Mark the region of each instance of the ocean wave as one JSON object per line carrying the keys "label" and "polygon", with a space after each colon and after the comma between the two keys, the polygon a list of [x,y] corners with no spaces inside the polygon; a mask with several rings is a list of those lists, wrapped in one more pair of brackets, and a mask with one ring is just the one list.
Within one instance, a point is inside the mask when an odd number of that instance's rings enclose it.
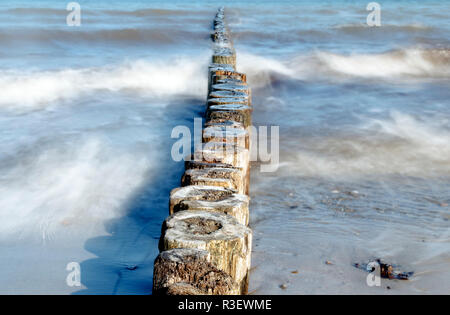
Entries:
{"label": "ocean wave", "polygon": [[263,87],[274,83],[277,77],[286,77],[293,78],[296,74],[294,70],[280,60],[273,58],[256,55],[244,52],[239,52],[239,57],[237,60],[237,68],[241,71],[247,74],[249,84],[254,88]]}
{"label": "ocean wave", "polygon": [[425,49],[411,48],[376,54],[340,54],[323,51],[297,56],[286,61],[240,52],[238,61],[239,67],[243,72],[248,72],[250,81],[257,87],[268,85],[281,78],[287,78],[301,80],[337,80],[341,82],[354,79],[372,79],[391,80],[405,82],[414,82],[418,79],[445,79],[450,78],[450,49]]}
{"label": "ocean wave", "polygon": [[12,14],[21,15],[59,15],[64,16],[68,14],[68,11],[64,9],[48,8],[29,7],[25,8],[25,7],[20,8],[18,7],[19,8],[14,8],[3,10],[0,11],[0,13]]}
{"label": "ocean wave", "polygon": [[[0,107],[14,106],[36,108],[47,106],[56,101],[71,99],[81,94],[102,91],[117,92],[123,90],[132,90],[143,96],[152,96],[156,97],[182,95],[201,97],[206,93],[205,88],[206,75],[204,71],[209,58],[205,55],[192,58],[184,57],[166,61],[158,60],[152,61],[138,60],[116,65],[93,68],[67,69],[56,71],[20,71],[4,70],[0,71],[0,82],[2,89],[0,96]],[[450,77],[450,49],[406,49],[377,54],[358,54],[346,55],[320,51],[307,55],[298,56],[288,61],[239,52],[238,69],[248,74],[249,82],[254,89],[274,84],[278,81],[289,80],[329,80],[343,82],[354,79],[381,80],[398,80],[402,82],[414,82],[418,79],[446,79]]]}
{"label": "ocean wave", "polygon": [[132,10],[129,11],[125,10],[104,10],[100,12],[110,15],[117,16],[147,17],[145,16],[170,16],[203,15],[210,15],[212,11],[198,10],[193,10],[171,9],[163,9],[147,8],[142,9]]}
{"label": "ocean wave", "polygon": [[299,42],[297,43],[306,42],[310,40],[324,39],[329,38],[333,38],[333,35],[328,32],[320,30],[309,29],[307,30],[295,30],[283,32],[275,31],[270,31],[262,32],[255,30],[238,30],[233,32],[233,37],[236,42],[241,42],[250,43],[252,46],[255,45],[261,46],[269,44],[271,45],[275,44],[280,45],[286,44],[287,45],[292,44],[292,42]]}
{"label": "ocean wave", "polygon": [[340,24],[332,26],[332,29],[343,32],[349,34],[358,34],[361,32],[371,32],[378,31],[384,34],[387,32],[395,32],[399,31],[404,32],[416,32],[421,31],[432,30],[433,27],[418,23],[406,24],[383,24],[379,27],[374,28],[366,24],[360,23],[362,24]]}
{"label": "ocean wave", "polygon": [[[291,45],[294,43],[307,43],[307,44],[320,42],[335,41],[337,36],[341,39],[359,40],[365,43],[369,40],[376,41],[382,40],[388,42],[398,40],[399,36],[418,36],[433,37],[429,34],[441,31],[433,26],[418,23],[404,24],[384,24],[380,27],[371,27],[364,23],[356,24],[341,24],[322,27],[302,27],[296,26],[294,19],[291,25],[285,26],[284,31],[279,32],[279,24],[287,24],[287,20],[292,19],[292,13],[283,17],[277,17],[277,19],[264,22],[262,30],[258,29],[247,28],[241,29],[237,28],[233,33],[234,38],[243,42],[260,45],[270,39],[280,45]],[[255,21],[247,21],[249,25]]]}
{"label": "ocean wave", "polygon": [[[292,172],[294,168],[296,173],[306,176],[333,177],[341,178],[354,176],[381,175],[404,175],[409,176],[432,177],[450,176],[450,130],[438,125],[433,121],[420,120],[404,113],[393,111],[388,119],[368,119],[359,126],[354,126],[354,130],[350,132],[334,132],[333,135],[322,136],[298,137],[302,147],[297,150],[292,147],[293,153],[287,153],[286,158],[290,161],[287,165],[286,170]],[[448,121],[442,123],[448,125]]]}
{"label": "ocean wave", "polygon": [[[101,15],[101,14],[113,16],[147,17],[150,16],[177,16],[194,15],[211,14],[211,11],[194,10],[172,9],[150,8],[145,8],[133,10],[128,10],[96,9],[98,10],[84,8],[82,11],[82,15]],[[56,8],[22,7],[0,10],[0,13],[5,13],[9,15],[53,15],[67,16],[68,12],[65,8],[61,9]]]}
{"label": "ocean wave", "polygon": [[346,55],[324,52],[318,52],[312,58],[317,68],[327,73],[355,77],[397,79],[406,78],[446,78],[450,77],[450,49],[404,49],[378,54],[358,54]]}
{"label": "ocean wave", "polygon": [[206,92],[206,74],[203,73],[209,58],[200,56],[196,58],[177,58],[165,61],[151,61],[139,60],[125,63],[114,66],[107,66],[95,68],[69,69],[56,71],[39,71],[35,72],[11,71],[0,71],[0,85],[2,89],[0,96],[0,107],[18,110],[35,109],[47,107],[58,101],[69,100],[81,95],[102,91],[115,92],[130,90],[144,97],[157,97],[183,95],[192,96],[204,96]]}
{"label": "ocean wave", "polygon": [[24,42],[37,42],[40,44],[63,43],[72,44],[75,42],[83,42],[94,45],[101,43],[121,43],[134,42],[134,44],[159,44],[157,45],[180,43],[186,41],[190,43],[197,41],[205,41],[206,33],[185,30],[181,28],[137,28],[130,27],[126,28],[91,30],[72,29],[68,30],[58,29],[16,29],[12,31],[0,31],[0,43],[6,43],[23,41]]}
{"label": "ocean wave", "polygon": [[10,236],[23,237],[40,235],[41,240],[45,241],[54,237],[61,231],[67,231],[70,227],[85,229],[88,222],[90,228],[95,226],[96,222],[101,224],[106,220],[114,218],[124,214],[124,205],[136,189],[142,185],[152,164],[147,151],[143,154],[119,152],[99,139],[89,138],[70,144],[66,143],[50,144],[39,149],[33,148],[32,152],[24,152],[25,157],[18,163],[0,175],[0,237]]}

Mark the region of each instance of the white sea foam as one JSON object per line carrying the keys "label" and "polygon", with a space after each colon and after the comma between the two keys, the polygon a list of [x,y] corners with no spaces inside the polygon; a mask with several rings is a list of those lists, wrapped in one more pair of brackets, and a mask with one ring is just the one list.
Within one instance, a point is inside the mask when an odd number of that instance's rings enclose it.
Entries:
{"label": "white sea foam", "polygon": [[245,52],[239,52],[239,57],[237,60],[237,68],[242,72],[246,73],[249,79],[249,83],[253,88],[262,87],[267,85],[271,83],[271,74],[274,73],[290,77],[295,77],[296,73],[285,64],[281,61],[274,58],[260,56]]}
{"label": "white sea foam", "polygon": [[59,232],[74,227],[79,231],[91,227],[92,223],[104,221],[124,214],[124,206],[130,196],[144,181],[150,168],[150,159],[145,155],[140,155],[135,152],[118,152],[98,139],[91,138],[71,145],[59,145],[39,153],[33,152],[34,158],[28,158],[7,171],[3,168],[0,178],[0,237],[13,236],[24,237],[40,235],[44,241],[50,239]]}
{"label": "white sea foam", "polygon": [[197,58],[179,58],[172,61],[147,61],[141,60],[125,63],[115,66],[107,66],[96,68],[68,69],[56,71],[25,72],[21,71],[0,71],[0,83],[2,90],[0,97],[0,107],[28,108],[32,109],[45,107],[58,101],[72,99],[84,94],[100,91],[107,91],[114,92],[128,90],[143,96],[153,96],[158,97],[178,95],[203,96],[206,92],[206,75],[201,75],[206,67],[208,59],[200,57]]}
{"label": "white sea foam", "polygon": [[286,168],[290,173],[294,167],[297,173],[306,176],[329,176],[334,177],[343,176],[386,175],[395,174],[426,177],[435,176],[450,176],[450,130],[437,127],[433,122],[420,121],[409,115],[393,111],[390,118],[385,120],[375,119],[367,119],[365,123],[359,126],[355,126],[353,132],[341,132],[331,135],[307,138],[299,137],[299,141],[303,145],[297,150],[293,149],[296,153],[287,153],[287,160],[295,160]]}
{"label": "white sea foam", "polygon": [[[173,61],[152,61],[138,60],[117,65],[94,68],[68,69],[53,71],[16,71],[6,70],[0,71],[0,83],[2,90],[0,97],[0,108],[11,107],[25,109],[43,108],[62,100],[70,100],[85,94],[101,91],[113,92],[130,90],[143,96],[163,97],[173,95],[185,95],[202,97],[205,93],[206,75],[203,75],[208,59],[202,56],[195,58],[180,58]],[[274,58],[264,57],[243,52],[239,54],[238,67],[240,71],[247,73],[253,88],[263,87],[271,83],[274,75],[304,80],[315,79],[326,79],[348,77],[380,78],[385,79],[432,78],[444,78],[450,76],[450,58],[448,50],[434,51],[412,49],[378,54],[343,55],[326,52],[317,52],[312,55],[299,56],[285,63]]]}
{"label": "white sea foam", "polygon": [[264,57],[247,53],[239,53],[238,65],[240,70],[248,73],[252,84],[256,87],[264,86],[270,83],[274,75],[303,80],[330,80],[357,79],[361,78],[368,79],[399,80],[407,83],[410,79],[450,78],[450,50],[446,49],[429,50],[425,49],[405,49],[375,54],[340,54],[323,51],[317,51],[311,54],[300,55],[284,62],[270,57]]}
{"label": "white sea foam", "polygon": [[332,73],[356,77],[379,78],[387,78],[387,79],[423,77],[437,78],[450,76],[450,51],[446,50],[433,50],[405,49],[405,50],[389,52],[380,54],[362,54],[344,55],[322,52],[317,53],[315,56],[317,62],[324,68]]}

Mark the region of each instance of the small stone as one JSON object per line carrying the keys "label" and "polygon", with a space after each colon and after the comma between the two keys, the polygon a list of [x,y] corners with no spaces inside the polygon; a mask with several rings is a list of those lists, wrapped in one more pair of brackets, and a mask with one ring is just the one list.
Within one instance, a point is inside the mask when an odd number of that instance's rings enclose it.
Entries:
{"label": "small stone", "polygon": [[290,272],[293,274],[298,274],[299,273],[298,270],[295,270]]}
{"label": "small stone", "polygon": [[328,260],[324,262],[326,263],[324,264],[329,265],[334,265],[331,261]]}
{"label": "small stone", "polygon": [[285,284],[281,284],[279,287],[284,290],[288,289],[287,288],[287,285]]}
{"label": "small stone", "polygon": [[352,197],[356,197],[355,198],[360,196],[359,191],[355,190],[351,191],[346,192],[346,194]]}

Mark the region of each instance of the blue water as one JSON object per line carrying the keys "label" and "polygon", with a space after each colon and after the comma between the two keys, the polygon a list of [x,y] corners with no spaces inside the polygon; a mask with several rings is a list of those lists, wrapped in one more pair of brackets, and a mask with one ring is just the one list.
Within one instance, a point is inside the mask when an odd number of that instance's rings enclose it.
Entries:
{"label": "blue water", "polygon": [[[381,1],[381,27],[367,27],[366,1],[226,1],[226,14],[237,52],[238,71],[247,72],[252,89],[255,125],[280,125],[280,168],[274,173],[261,173],[257,164],[252,170],[251,225],[254,231],[253,269],[249,286],[254,293],[450,293],[450,195],[450,86],[450,1]],[[0,8],[0,210],[0,293],[115,294],[150,294],[152,271],[161,224],[166,215],[169,191],[178,185],[184,166],[170,159],[171,129],[178,125],[193,126],[193,119],[204,112],[207,65],[211,57],[210,24],[220,1],[78,1],[81,6],[81,27],[66,26],[66,1],[2,1]],[[408,282],[388,281],[378,288],[365,285],[365,273],[350,266],[353,262],[366,260],[377,256],[416,272],[415,278]],[[80,262],[82,287],[71,287],[66,284],[68,262]]]}

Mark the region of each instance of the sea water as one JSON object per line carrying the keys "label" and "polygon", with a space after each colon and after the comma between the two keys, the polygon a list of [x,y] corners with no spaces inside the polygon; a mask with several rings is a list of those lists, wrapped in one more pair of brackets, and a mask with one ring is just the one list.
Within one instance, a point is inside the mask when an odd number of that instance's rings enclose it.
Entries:
{"label": "sea water", "polygon": [[[218,6],[224,5],[237,52],[238,71],[247,73],[252,90],[254,125],[280,127],[280,165],[274,173],[261,172],[257,162],[252,166],[251,203],[251,224],[254,234],[250,291],[257,294],[344,293],[450,293],[450,38],[449,1],[381,1],[381,27],[367,26],[367,1],[116,1],[81,1],[81,26],[67,26],[67,1],[6,0],[0,6],[0,293],[107,294],[151,294],[153,261],[156,256],[161,223],[168,214],[168,196],[171,189],[178,186],[184,163],[171,160],[171,129],[182,124],[192,128],[194,119],[205,113],[206,71],[211,56],[210,25]],[[378,258],[396,265],[400,270],[416,272],[409,281],[383,280],[380,287],[367,285],[365,272],[351,265]],[[67,279],[71,275],[70,262],[80,265],[80,287]]]}

